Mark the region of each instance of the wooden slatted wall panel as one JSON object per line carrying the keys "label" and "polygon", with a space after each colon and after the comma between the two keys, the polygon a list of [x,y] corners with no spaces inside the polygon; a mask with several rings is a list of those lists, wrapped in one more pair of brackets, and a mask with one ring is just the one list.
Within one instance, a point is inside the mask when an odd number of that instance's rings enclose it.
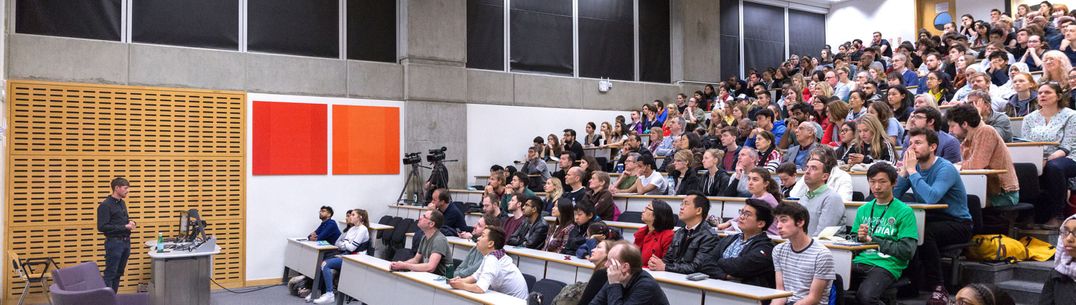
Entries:
{"label": "wooden slatted wall panel", "polygon": [[[96,231],[96,207],[109,192],[109,181],[116,176],[126,177],[133,184],[128,200],[130,216],[139,226],[132,236],[132,253],[121,286],[128,291],[150,279],[149,257],[141,243],[154,238],[159,231],[170,237],[177,231],[178,211],[197,208],[210,225],[206,232],[216,236],[223,252],[214,258],[213,279],[227,286],[240,286],[244,283],[245,125],[245,94],[240,92],[24,81],[8,82],[8,155],[5,249],[12,249],[24,258],[52,256],[62,267],[93,260],[103,269],[103,236]],[[9,267],[5,272],[5,296],[13,296],[24,287]]]}

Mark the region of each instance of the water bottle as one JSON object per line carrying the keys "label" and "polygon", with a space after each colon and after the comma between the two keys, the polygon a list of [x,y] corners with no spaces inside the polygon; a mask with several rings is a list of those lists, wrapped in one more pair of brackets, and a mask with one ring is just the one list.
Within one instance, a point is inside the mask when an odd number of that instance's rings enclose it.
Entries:
{"label": "water bottle", "polygon": [[158,237],[156,247],[156,251],[159,253],[163,253],[164,247],[163,235],[162,233],[158,233]]}
{"label": "water bottle", "polygon": [[618,163],[615,168],[615,172],[619,173],[623,173],[624,169],[624,164],[622,163]]}

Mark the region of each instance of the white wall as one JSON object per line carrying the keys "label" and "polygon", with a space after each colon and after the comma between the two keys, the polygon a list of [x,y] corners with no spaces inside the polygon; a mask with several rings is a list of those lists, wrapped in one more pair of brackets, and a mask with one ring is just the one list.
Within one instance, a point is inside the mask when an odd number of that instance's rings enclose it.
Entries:
{"label": "white wall", "polygon": [[996,9],[1000,10],[1004,13],[1005,4],[1006,0],[955,0],[955,8],[956,16],[952,16],[957,20],[959,20],[959,16],[965,14],[970,14],[977,20],[983,20],[990,21],[990,13],[991,9]]}
{"label": "white wall", "polygon": [[827,41],[835,50],[839,44],[858,38],[863,40],[865,44],[869,45],[873,32],[880,31],[885,39],[893,39],[899,37],[905,40],[914,39],[916,31],[915,22],[915,1],[907,0],[857,0],[832,4],[826,22],[826,35]]}
{"label": "white wall", "polygon": [[624,115],[630,122],[630,113],[623,111],[609,111],[570,109],[467,104],[467,185],[473,184],[475,175],[488,175],[491,164],[510,165],[512,161],[525,159],[527,148],[531,146],[534,136],[542,136],[544,140],[551,132],[561,138],[565,128],[574,128],[580,140],[584,137],[586,122],[593,122],[600,128],[601,122],[607,121],[613,124],[616,115]]}
{"label": "white wall", "polygon": [[335,211],[334,220],[344,221],[344,210],[356,208],[366,209],[375,221],[387,212],[387,205],[395,201],[404,182],[406,172],[401,164],[401,175],[332,175],[332,107],[329,105],[328,120],[328,175],[296,175],[252,176],[253,150],[253,137],[249,134],[253,129],[253,101],[301,102],[305,103],[400,107],[400,151],[403,151],[404,115],[403,102],[261,94],[250,93],[248,97],[247,116],[247,136],[246,243],[246,281],[281,277],[285,237],[305,237],[319,226],[318,212],[321,205],[331,205]]}

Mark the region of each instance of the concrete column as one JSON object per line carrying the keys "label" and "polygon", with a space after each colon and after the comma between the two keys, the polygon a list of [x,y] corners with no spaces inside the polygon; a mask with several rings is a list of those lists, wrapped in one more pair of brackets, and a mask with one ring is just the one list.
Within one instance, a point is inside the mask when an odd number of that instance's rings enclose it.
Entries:
{"label": "concrete column", "polygon": [[[466,105],[462,103],[439,102],[408,100],[405,106],[405,152],[421,152],[424,157],[429,149],[447,147],[446,160],[460,160],[456,162],[446,162],[445,164],[449,172],[449,188],[464,188],[471,177],[466,177],[467,135],[467,120]],[[423,170],[424,179],[429,177],[429,170]]]}
{"label": "concrete column", "polygon": [[[680,0],[673,2],[671,19],[673,23],[671,36],[673,37],[673,63],[680,66],[673,67],[673,80],[715,82],[719,80],[720,66],[720,30],[719,26],[720,10],[720,2],[710,0]],[[674,73],[681,70],[681,74]]]}

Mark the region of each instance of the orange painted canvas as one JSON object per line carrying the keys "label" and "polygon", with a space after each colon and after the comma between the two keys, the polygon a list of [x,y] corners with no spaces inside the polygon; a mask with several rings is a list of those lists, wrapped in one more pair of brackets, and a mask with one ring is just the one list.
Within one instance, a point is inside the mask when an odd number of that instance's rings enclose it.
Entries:
{"label": "orange painted canvas", "polygon": [[327,105],[318,104],[255,101],[253,107],[253,166],[252,170],[254,175],[294,175],[327,174]]}
{"label": "orange painted canvas", "polygon": [[400,141],[400,107],[333,105],[332,123],[333,137],[333,153],[333,175],[348,174],[399,174],[401,166]]}

